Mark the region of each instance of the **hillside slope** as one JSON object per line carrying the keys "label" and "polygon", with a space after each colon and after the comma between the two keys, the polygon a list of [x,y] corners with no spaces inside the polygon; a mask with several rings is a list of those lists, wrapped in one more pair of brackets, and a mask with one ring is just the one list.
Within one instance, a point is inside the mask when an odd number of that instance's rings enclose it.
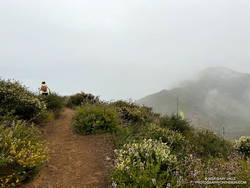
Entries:
{"label": "hillside slope", "polygon": [[232,138],[238,137],[242,135],[250,135],[250,118],[249,114],[250,110],[250,74],[241,73],[222,67],[212,67],[214,68],[209,68],[201,72],[198,80],[194,81],[185,81],[180,87],[169,90],[162,90],[162,91],[143,98],[137,101],[137,103],[152,107],[155,112],[166,114],[171,114],[176,113],[176,105],[177,97],[179,97],[179,108],[185,113],[185,117],[191,120],[193,125],[197,127],[203,127],[212,128],[216,133],[222,134],[223,126],[225,131],[225,136]]}

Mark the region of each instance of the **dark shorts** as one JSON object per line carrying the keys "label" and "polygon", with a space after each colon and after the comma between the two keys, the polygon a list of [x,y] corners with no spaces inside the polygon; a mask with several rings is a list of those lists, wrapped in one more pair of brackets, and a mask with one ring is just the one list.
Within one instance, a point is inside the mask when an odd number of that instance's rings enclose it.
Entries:
{"label": "dark shorts", "polygon": [[47,93],[42,93],[42,95],[47,96],[49,94]]}

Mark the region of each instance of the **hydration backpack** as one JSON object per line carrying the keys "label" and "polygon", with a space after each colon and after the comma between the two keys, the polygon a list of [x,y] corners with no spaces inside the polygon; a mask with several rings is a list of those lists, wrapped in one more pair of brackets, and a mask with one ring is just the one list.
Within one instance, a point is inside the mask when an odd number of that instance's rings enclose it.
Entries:
{"label": "hydration backpack", "polygon": [[47,86],[46,85],[42,85],[41,87],[41,91],[46,92],[47,92]]}

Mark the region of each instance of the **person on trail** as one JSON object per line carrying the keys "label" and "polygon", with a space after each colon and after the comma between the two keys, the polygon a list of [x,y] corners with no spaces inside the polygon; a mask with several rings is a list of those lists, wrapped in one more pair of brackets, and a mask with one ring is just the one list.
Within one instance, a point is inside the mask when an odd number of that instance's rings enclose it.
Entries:
{"label": "person on trail", "polygon": [[41,91],[42,95],[47,96],[50,92],[50,90],[46,84],[46,83],[47,82],[43,81],[40,88],[39,89],[39,94]]}

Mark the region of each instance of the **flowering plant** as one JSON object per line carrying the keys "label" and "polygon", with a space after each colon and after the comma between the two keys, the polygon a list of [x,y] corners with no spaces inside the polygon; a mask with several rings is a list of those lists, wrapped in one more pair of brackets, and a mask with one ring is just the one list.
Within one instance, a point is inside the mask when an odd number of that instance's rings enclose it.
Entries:
{"label": "flowering plant", "polygon": [[236,149],[237,150],[244,154],[246,156],[250,156],[250,136],[242,136],[238,139],[240,140],[236,140],[234,146]]}
{"label": "flowering plant", "polygon": [[129,143],[124,145],[120,150],[115,151],[116,155],[115,170],[112,176],[113,182],[113,186],[126,187],[134,187],[139,185],[142,187],[159,187],[166,186],[169,182],[175,183],[177,177],[173,175],[173,171],[174,171],[177,165],[177,161],[176,156],[171,154],[170,148],[164,143],[160,141],[151,139],[145,139],[140,141],[133,141]]}
{"label": "flowering plant", "polygon": [[157,140],[161,140],[162,142],[167,144],[174,152],[182,152],[184,148],[186,143],[185,142],[184,136],[182,136],[179,132],[175,131],[173,131],[167,128],[163,128],[156,124],[149,124],[142,132],[140,136],[142,136],[145,138],[149,138]]}
{"label": "flowering plant", "polygon": [[40,140],[40,133],[37,128],[28,125],[23,122],[21,123],[16,123],[15,125],[4,128],[0,124],[0,187],[4,187],[15,186],[25,180],[29,177],[32,176],[38,167],[42,166],[47,159],[47,149],[44,145]]}
{"label": "flowering plant", "polygon": [[28,90],[18,82],[14,81],[14,82],[10,81],[0,80],[0,99],[1,115],[3,116],[12,111],[13,115],[17,116],[21,119],[28,120],[32,119],[36,117],[46,109],[45,103],[40,101],[37,96],[36,96]]}
{"label": "flowering plant", "polygon": [[[236,152],[232,153],[228,156],[228,160],[221,158],[214,158],[206,160],[198,158],[197,156],[190,154],[186,156],[182,163],[178,168],[178,170],[183,178],[180,182],[181,186],[189,188],[196,187],[204,188],[204,184],[198,184],[194,182],[201,181],[207,181],[211,177],[220,178],[225,181],[229,180],[242,181],[246,181],[246,184],[242,185],[229,184],[221,187],[235,188],[233,187],[244,187],[248,188],[250,184],[249,180],[250,176],[250,160],[244,160],[242,156]],[[213,185],[209,185],[209,187],[218,188],[218,183]]]}

